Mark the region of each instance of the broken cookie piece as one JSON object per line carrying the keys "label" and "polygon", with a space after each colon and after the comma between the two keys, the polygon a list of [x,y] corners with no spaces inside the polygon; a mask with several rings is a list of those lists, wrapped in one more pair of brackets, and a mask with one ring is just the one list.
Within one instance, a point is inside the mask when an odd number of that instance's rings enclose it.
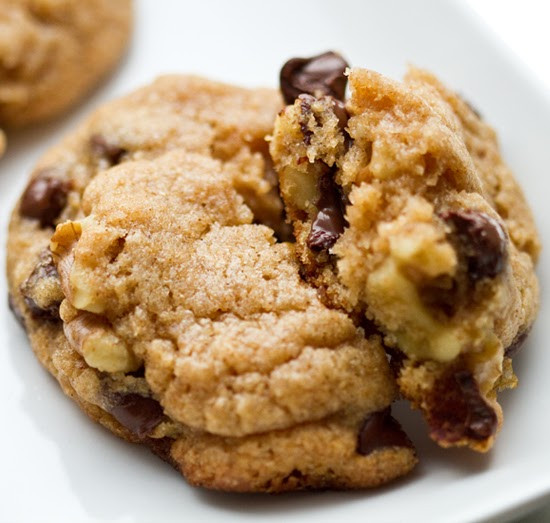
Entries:
{"label": "broken cookie piece", "polygon": [[[534,270],[540,246],[531,213],[513,176],[502,161],[493,131],[458,97],[427,72],[411,69],[402,84],[365,69],[350,69],[351,98],[345,103],[345,117],[329,88],[298,94],[277,118],[270,150],[280,181],[281,191],[297,242],[296,247],[306,279],[320,290],[325,303],[372,323],[383,336],[402,394],[424,413],[433,439],[443,446],[468,446],[479,451],[489,450],[503,418],[496,391],[516,384],[506,350],[532,326],[538,307],[538,285]],[[333,75],[327,73],[327,83],[334,83]],[[280,85],[284,93],[289,80]]]}

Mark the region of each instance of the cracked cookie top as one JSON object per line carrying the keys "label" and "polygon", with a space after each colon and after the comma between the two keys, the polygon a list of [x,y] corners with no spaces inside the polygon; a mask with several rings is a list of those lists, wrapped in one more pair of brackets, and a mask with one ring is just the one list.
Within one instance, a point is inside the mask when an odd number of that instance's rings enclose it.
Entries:
{"label": "cracked cookie top", "polygon": [[105,372],[132,372],[145,364],[145,377],[169,417],[187,425],[216,434],[236,436],[278,429],[352,409],[364,412],[379,411],[392,400],[393,391],[380,346],[372,349],[345,315],[322,306],[314,290],[300,280],[290,244],[276,244],[271,230],[261,225],[251,225],[252,215],[216,161],[174,151],[153,162],[145,160],[129,162],[97,175],[83,194],[84,219],[59,224],[51,242],[66,300],[60,309],[67,339],[91,366]]}
{"label": "cracked cookie top", "polygon": [[227,490],[276,492],[308,488],[363,488],[384,483],[409,472],[417,461],[412,445],[389,411],[397,390],[379,336],[367,335],[346,314],[323,305],[316,290],[302,279],[293,244],[282,241],[289,236],[265,139],[283,102],[277,92],[269,89],[242,89],[195,77],[169,76],[99,109],[83,125],[41,159],[11,218],[8,253],[11,308],[26,328],[38,358],[91,417],[125,439],[142,442],[181,471],[192,484]]}

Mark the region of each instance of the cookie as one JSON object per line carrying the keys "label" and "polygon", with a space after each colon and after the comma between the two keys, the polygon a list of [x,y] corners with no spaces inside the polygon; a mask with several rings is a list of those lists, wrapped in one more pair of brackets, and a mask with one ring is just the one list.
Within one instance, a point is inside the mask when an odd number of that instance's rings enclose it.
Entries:
{"label": "cookie", "polygon": [[[432,438],[442,446],[468,446],[481,452],[489,449],[502,422],[502,411],[496,396],[500,389],[517,386],[510,358],[532,327],[538,307],[538,286],[534,268],[540,247],[531,212],[515,179],[502,160],[495,133],[468,104],[429,73],[411,67],[403,82],[396,82],[372,71],[356,68],[348,72],[352,97],[344,103],[344,88],[334,89],[335,75],[341,79],[347,64],[340,58],[325,54],[282,69],[281,84],[288,105],[277,119],[270,150],[280,178],[281,192],[296,238],[296,247],[305,279],[320,289],[326,305],[344,310],[369,332],[379,332],[384,338],[402,395],[424,414]],[[323,86],[322,74],[329,78]]]}
{"label": "cookie", "polygon": [[100,109],[73,134],[41,160],[11,219],[8,249],[8,274],[12,307],[22,318],[37,357],[89,416],[127,440],[144,443],[179,470],[194,485],[231,491],[283,491],[310,488],[363,488],[385,483],[410,471],[416,462],[415,451],[389,410],[397,390],[378,334],[368,336],[343,313],[323,305],[315,289],[301,279],[293,244],[281,240],[286,230],[265,139],[282,104],[277,91],[241,89],[193,77],[171,76]]}
{"label": "cookie", "polygon": [[0,0],[0,126],[22,126],[52,117],[60,113],[83,97],[118,61],[127,44],[131,27],[132,11],[130,0],[89,0],[85,2],[74,0]]}

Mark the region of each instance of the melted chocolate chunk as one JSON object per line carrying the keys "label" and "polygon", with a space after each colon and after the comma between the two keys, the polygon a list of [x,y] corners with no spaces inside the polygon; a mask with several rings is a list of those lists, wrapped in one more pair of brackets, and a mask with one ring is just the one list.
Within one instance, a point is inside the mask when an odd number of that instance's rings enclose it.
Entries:
{"label": "melted chocolate chunk", "polygon": [[527,329],[517,334],[510,345],[505,350],[504,355],[507,357],[512,358],[520,351],[528,337],[530,330],[531,329]]}
{"label": "melted chocolate chunk", "polygon": [[110,409],[110,413],[125,427],[131,432],[140,438],[147,436],[163,419],[163,410],[160,404],[156,400],[133,393],[125,394],[115,393],[112,398],[113,404]]}
{"label": "melted chocolate chunk", "polygon": [[414,448],[408,437],[402,429],[400,425],[391,415],[391,409],[389,407],[381,411],[372,414],[364,421],[360,429],[357,442],[356,453],[367,456],[374,451],[382,448],[393,447],[403,447]]}
{"label": "melted chocolate chunk", "polygon": [[26,330],[25,320],[23,315],[22,313],[17,306],[11,294],[8,294],[8,304],[9,308],[20,325]]}
{"label": "melted chocolate chunk", "polygon": [[[40,319],[48,321],[56,321],[60,320],[59,309],[62,294],[60,288],[59,276],[50,252],[47,250],[43,252],[39,261],[30,275],[21,286],[21,291],[25,303],[31,315],[35,319]],[[48,295],[41,295],[41,289],[44,285],[46,280],[49,280],[50,292],[52,287],[56,286],[60,289],[54,296]]]}
{"label": "melted chocolate chunk", "polygon": [[293,58],[286,62],[280,72],[280,86],[286,104],[292,104],[301,93],[329,95],[340,100],[344,99],[347,80],[343,73],[349,65],[341,56],[333,52],[328,52],[309,58]]}
{"label": "melted chocolate chunk", "polygon": [[27,306],[31,315],[34,319],[38,319],[52,322],[56,322],[60,319],[59,312],[59,303],[46,308],[43,308],[36,304],[36,302],[31,298],[24,296],[25,305]]}
{"label": "melted chocolate chunk", "polygon": [[123,155],[127,153],[127,150],[115,144],[108,142],[101,134],[94,134],[90,139],[90,145],[93,152],[96,156],[104,158],[112,165],[117,165],[120,161]]}
{"label": "melted chocolate chunk", "polygon": [[477,383],[470,372],[466,371],[460,371],[455,373],[455,379],[462,393],[463,398],[467,408],[467,415],[465,421],[466,434],[469,438],[482,440],[491,436],[495,433],[497,425],[497,417],[495,412],[485,401],[481,396],[479,390]]}
{"label": "melted chocolate chunk", "polygon": [[497,417],[495,412],[481,396],[478,385],[470,371],[456,368],[450,370],[437,381],[433,391],[425,403],[430,405],[428,409],[428,419],[431,431],[430,436],[437,441],[452,443],[465,439],[484,440],[496,433]]}
{"label": "melted chocolate chunk", "polygon": [[22,197],[19,211],[22,216],[39,220],[40,224],[42,228],[54,226],[55,221],[65,206],[67,201],[67,196],[70,188],[68,183],[53,176],[53,170],[46,169],[33,179],[27,187]]}
{"label": "melted chocolate chunk", "polygon": [[455,237],[459,246],[459,255],[466,261],[468,277],[474,283],[483,278],[494,278],[504,270],[507,259],[507,252],[506,248],[507,238],[502,226],[492,217],[482,212],[472,211],[447,211],[441,215],[442,219],[451,225]]}
{"label": "melted chocolate chunk", "polygon": [[328,169],[320,176],[318,186],[320,195],[316,205],[318,212],[312,224],[311,230],[306,241],[309,248],[313,250],[329,250],[335,243],[344,230],[346,223],[344,216],[345,209],[343,204],[343,200],[340,189],[334,181],[334,169]]}

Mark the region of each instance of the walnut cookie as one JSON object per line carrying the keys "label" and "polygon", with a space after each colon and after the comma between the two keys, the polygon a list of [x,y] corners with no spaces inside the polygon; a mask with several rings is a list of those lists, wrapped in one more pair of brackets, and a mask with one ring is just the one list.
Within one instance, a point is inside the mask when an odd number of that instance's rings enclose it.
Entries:
{"label": "walnut cookie", "polygon": [[[75,0],[0,0],[0,128],[26,125],[58,115],[83,97],[117,62],[127,46],[132,24],[132,0],[89,0],[82,2]],[[3,148],[3,134],[0,129],[0,155]]]}
{"label": "walnut cookie", "polygon": [[[488,451],[502,422],[502,411],[497,399],[498,390],[517,386],[510,359],[527,336],[538,309],[538,286],[534,268],[540,247],[531,212],[514,177],[501,158],[495,133],[471,106],[425,71],[411,68],[402,82],[396,82],[370,70],[355,68],[346,71],[347,63],[333,52],[311,58],[290,60],[281,70],[281,89],[288,105],[276,120],[270,151],[280,178],[281,192],[295,235],[304,278],[319,288],[326,304],[348,312],[369,332],[381,332],[402,394],[424,413],[432,438],[442,446],[467,446],[478,451]],[[351,97],[345,102],[346,76],[350,79]]]}
{"label": "walnut cookie", "polygon": [[347,315],[322,304],[315,289],[301,279],[293,244],[282,241],[287,233],[264,137],[272,131],[273,120],[283,104],[277,91],[241,89],[194,77],[169,76],[100,109],[66,140],[43,157],[13,213],[9,231],[8,268],[11,307],[24,324],[37,357],[89,416],[126,440],[143,443],[182,472],[191,484],[231,491],[283,491],[308,488],[361,488],[379,485],[409,472],[417,461],[412,445],[389,411],[397,390],[378,334],[366,337]]}

